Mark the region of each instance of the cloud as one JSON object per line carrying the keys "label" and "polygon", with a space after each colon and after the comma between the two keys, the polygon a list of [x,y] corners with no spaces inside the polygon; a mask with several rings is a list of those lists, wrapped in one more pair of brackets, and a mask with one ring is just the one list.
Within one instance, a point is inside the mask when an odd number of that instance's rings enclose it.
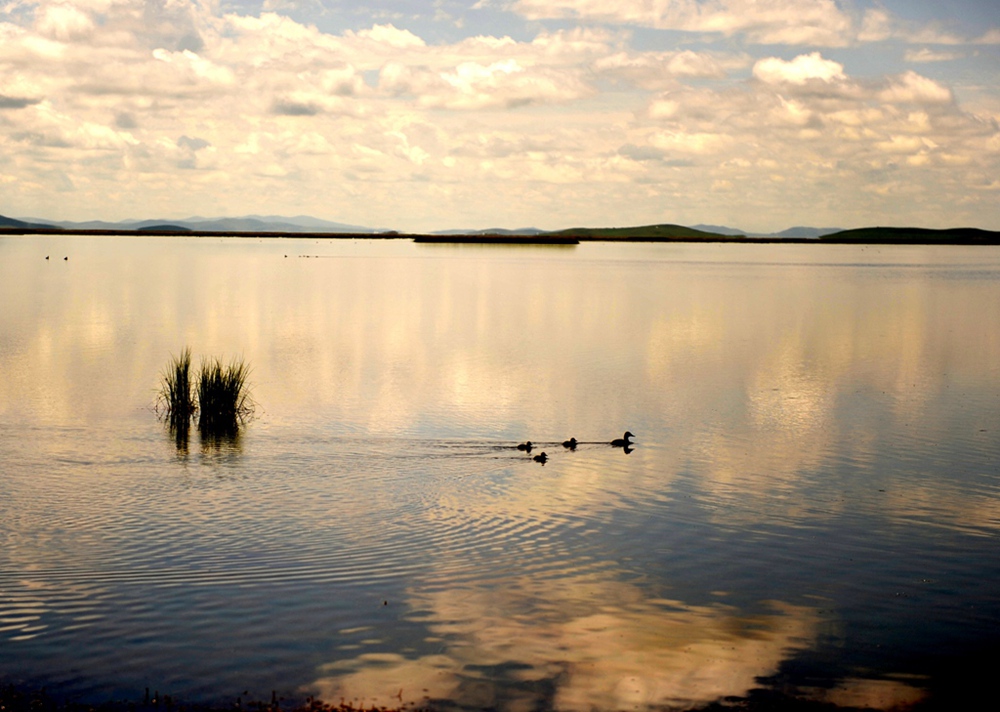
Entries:
{"label": "cloud", "polygon": [[196,151],[211,145],[208,141],[198,138],[192,138],[185,135],[180,137],[176,142],[179,147],[188,149],[192,151]]}
{"label": "cloud", "polygon": [[728,37],[740,35],[752,43],[766,45],[809,45],[817,47],[845,47],[860,43],[879,42],[890,39],[913,43],[953,45],[971,41],[992,45],[1000,41],[1000,30],[992,29],[975,41],[940,28],[938,24],[923,24],[903,20],[879,6],[859,10],[854,4],[837,0],[672,0],[668,2],[644,0],[516,0],[510,7],[530,20],[558,19],[563,20],[581,20],[628,26],[637,26],[704,34],[717,34]]}
{"label": "cloud", "polygon": [[672,2],[650,2],[646,0],[622,0],[618,2],[603,0],[517,0],[512,8],[529,19],[584,19],[626,25],[633,25],[701,33],[716,33],[728,36],[744,34],[753,42],[764,44],[839,46],[847,44],[854,35],[854,23],[851,17],[832,0],[676,0]]}
{"label": "cloud", "polygon": [[827,83],[845,79],[842,65],[834,61],[823,59],[817,51],[808,55],[801,55],[790,61],[785,61],[778,58],[768,58],[760,60],[753,66],[753,75],[758,79],[770,84],[788,83],[799,85],[803,85],[812,80],[817,80]]}
{"label": "cloud", "polygon": [[732,72],[746,67],[751,61],[746,55],[715,52],[697,52],[690,50],[664,52],[645,52],[623,51],[607,54],[594,61],[593,69],[603,77],[614,78],[646,89],[655,90],[677,85],[679,79],[724,79]]}
{"label": "cloud", "polygon": [[938,62],[953,61],[957,59],[961,59],[964,55],[955,52],[943,51],[936,51],[925,47],[920,49],[910,49],[905,52],[904,59],[908,62],[919,63]]}
{"label": "cloud", "polygon": [[178,168],[185,170],[195,169],[199,167],[200,159],[207,155],[201,152],[211,149],[211,142],[202,138],[183,135],[177,139],[176,143],[177,151],[175,155],[176,164]]}
{"label": "cloud", "polygon": [[427,45],[421,38],[406,30],[400,30],[391,25],[375,25],[369,30],[363,30],[357,33],[358,37],[370,40],[377,44],[397,49],[411,49]]}
{"label": "cloud", "polygon": [[115,124],[118,128],[127,129],[136,129],[139,125],[135,117],[132,113],[125,111],[121,112],[118,112],[115,117]]}
{"label": "cloud", "polygon": [[0,110],[7,109],[21,109],[39,103],[40,100],[27,98],[7,96],[0,94]]}
{"label": "cloud", "polygon": [[515,108],[530,105],[567,102],[591,95],[596,91],[588,80],[589,61],[607,52],[609,38],[605,33],[576,30],[541,34],[530,42],[516,42],[509,38],[472,37],[449,47],[431,48],[413,44],[414,52],[407,58],[396,55],[381,66],[379,74],[379,88],[391,94],[411,98],[423,107],[468,110],[491,108]]}
{"label": "cloud", "polygon": [[[645,598],[640,590],[625,584],[578,577],[544,582],[513,578],[500,589],[436,593],[413,592],[408,603],[413,610],[423,611],[425,624],[443,642],[440,654],[409,658],[396,654],[367,654],[325,665],[313,686],[323,700],[364,699],[372,705],[403,701],[416,702],[425,694],[432,698],[455,700],[460,706],[523,709],[548,706],[568,712],[596,709],[652,708],[689,709],[729,696],[745,696],[761,677],[775,673],[785,658],[817,637],[819,618],[814,610],[775,602],[767,613],[749,616],[724,605],[692,606],[679,601]],[[497,684],[475,670],[506,668],[513,679]],[[532,616],[524,613],[544,600],[544,610]],[[589,606],[586,601],[601,601],[601,606]]]}
{"label": "cloud", "polygon": [[532,104],[571,101],[594,91],[574,72],[565,72],[558,69],[522,66],[516,59],[504,59],[487,64],[464,62],[444,71],[433,71],[424,67],[409,67],[395,63],[387,64],[380,73],[380,88],[398,95],[413,95],[420,105],[427,107],[467,110],[495,107],[513,108]]}
{"label": "cloud", "polygon": [[175,52],[162,49],[155,49],[152,54],[153,58],[176,69],[171,81],[179,85],[194,86],[207,90],[220,86],[232,85],[235,81],[235,74],[230,68],[216,64],[187,49]]}
{"label": "cloud", "polygon": [[307,102],[299,102],[292,100],[276,100],[271,108],[275,114],[289,116],[315,116],[321,112],[321,108],[314,104]]}
{"label": "cloud", "polygon": [[[497,204],[509,205],[516,225],[603,223],[629,203],[631,221],[696,222],[744,210],[779,225],[807,205],[831,224],[854,205],[903,207],[889,183],[931,196],[917,206],[935,221],[948,216],[974,225],[989,221],[988,190],[971,191],[961,186],[989,185],[1000,166],[995,92],[988,76],[974,89],[916,72],[852,76],[849,49],[832,56],[817,48],[785,55],[735,42],[648,48],[621,27],[596,25],[542,29],[526,37],[480,35],[433,41],[402,21],[333,32],[274,13],[219,15],[208,5],[183,1],[102,3],[65,2],[64,24],[42,24],[51,2],[0,22],[0,139],[8,162],[3,170],[25,186],[45,186],[52,177],[42,167],[57,161],[77,185],[114,186],[135,178],[135,192],[164,207],[175,199],[165,185],[193,186],[192,176],[207,182],[188,194],[178,211],[202,200],[199,211],[214,212],[220,194],[203,186],[214,182],[252,202],[283,201],[301,212],[318,211],[349,222],[366,223],[371,205],[392,205],[394,214],[419,217],[410,229],[435,229],[452,220],[489,225]],[[793,8],[790,2],[643,5],[537,1],[536,11],[618,16],[643,10],[687,27],[716,27],[715,34],[779,32],[794,23],[777,12]],[[868,13],[868,32],[899,33],[898,21]],[[177,136],[197,137],[212,144],[198,150],[177,144]],[[311,197],[333,182],[340,199],[321,202]],[[734,186],[728,201],[711,192],[714,187]],[[844,6],[821,2],[813,10],[828,13]],[[103,209],[132,211],[111,197]],[[748,8],[749,17],[732,19],[724,12]],[[93,211],[82,192],[76,210]],[[914,51],[912,61],[932,58]]]}
{"label": "cloud", "polygon": [[892,37],[897,31],[895,20],[885,9],[878,7],[867,9],[863,16],[857,39],[862,42],[880,42]]}
{"label": "cloud", "polygon": [[931,79],[922,76],[913,71],[909,71],[890,80],[887,87],[878,93],[878,99],[890,104],[903,104],[907,103],[920,104],[945,104],[953,101],[953,95],[950,89]]}
{"label": "cloud", "polygon": [[58,4],[41,8],[36,26],[41,34],[62,41],[81,39],[91,34],[95,28],[95,24],[88,14],[71,5]]}

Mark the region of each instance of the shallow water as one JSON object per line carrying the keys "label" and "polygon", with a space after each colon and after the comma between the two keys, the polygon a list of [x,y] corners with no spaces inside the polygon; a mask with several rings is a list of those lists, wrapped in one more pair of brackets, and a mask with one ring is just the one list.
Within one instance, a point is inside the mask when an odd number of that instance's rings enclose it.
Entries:
{"label": "shallow water", "polygon": [[[605,245],[535,248],[417,245],[409,242],[171,238],[3,237],[0,248],[0,682],[19,682],[87,700],[142,697],[145,686],[192,702],[278,695],[394,705],[431,699],[443,707],[574,710],[700,706],[763,686],[838,704],[876,707],[948,697],[1000,649],[1000,559],[1000,248],[779,245]],[[245,357],[250,363],[257,415],[235,441],[177,444],[152,411],[160,372],[185,345],[198,357]],[[527,438],[551,456],[543,467],[514,447]],[[638,435],[631,454],[604,444],[627,429]],[[587,443],[570,452],[557,443],[571,435]]]}

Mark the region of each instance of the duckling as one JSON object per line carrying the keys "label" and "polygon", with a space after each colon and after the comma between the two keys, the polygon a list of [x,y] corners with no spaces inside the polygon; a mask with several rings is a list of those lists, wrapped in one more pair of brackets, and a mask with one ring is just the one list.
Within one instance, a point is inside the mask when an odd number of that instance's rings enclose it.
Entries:
{"label": "duckling", "polygon": [[610,442],[613,447],[628,447],[632,444],[631,442],[631,438],[636,437],[628,431],[626,431],[623,436],[623,438],[615,439]]}
{"label": "duckling", "polygon": [[539,454],[533,457],[533,460],[543,465],[545,464],[548,458],[544,451]]}
{"label": "duckling", "polygon": [[524,451],[530,453],[533,447],[531,441],[527,441],[516,446],[519,451]]}
{"label": "duckling", "polygon": [[563,447],[571,450],[575,450],[578,443],[574,436],[570,438],[570,439],[562,442]]}

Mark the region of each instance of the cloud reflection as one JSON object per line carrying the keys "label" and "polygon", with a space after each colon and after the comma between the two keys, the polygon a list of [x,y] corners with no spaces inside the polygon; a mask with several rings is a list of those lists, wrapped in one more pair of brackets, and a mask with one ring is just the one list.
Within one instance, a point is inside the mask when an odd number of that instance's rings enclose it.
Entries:
{"label": "cloud reflection", "polygon": [[410,658],[399,655],[365,655],[324,666],[315,686],[324,700],[362,700],[367,704],[389,704],[428,698],[449,699],[461,705],[517,710],[536,708],[543,698],[557,710],[576,710],[671,707],[690,708],[730,696],[743,696],[756,686],[758,677],[774,674],[792,651],[811,645],[820,625],[816,610],[773,601],[766,612],[749,616],[727,605],[687,605],[678,601],[646,598],[642,590],[625,583],[572,577],[544,582],[524,577],[496,589],[460,589],[413,593],[409,602],[441,645],[441,653]]}
{"label": "cloud reflection", "polygon": [[[655,462],[633,457],[642,477],[617,483],[621,493],[639,495],[666,490],[679,471],[695,473],[702,497],[719,504],[729,521],[797,521],[838,516],[842,498],[826,496],[818,508],[811,473],[844,467],[867,469],[882,458],[914,453],[951,471],[984,447],[970,436],[1000,416],[991,394],[1000,353],[1000,331],[992,330],[997,252],[991,249],[868,248],[864,246],[652,246],[582,245],[571,250],[466,251],[398,243],[109,240],[4,241],[3,295],[17,307],[0,316],[7,346],[0,344],[0,417],[37,426],[143,418],[165,357],[187,342],[202,352],[245,356],[254,363],[254,391],[277,435],[304,428],[339,434],[550,439],[611,437],[627,427],[640,432],[643,448],[657,447]],[[989,493],[928,482],[931,472],[881,467],[881,488],[907,492],[881,513],[916,521],[930,499],[943,519],[995,531],[1000,524]],[[847,482],[861,500],[874,479]],[[66,265],[44,261],[47,252],[74,254]]]}

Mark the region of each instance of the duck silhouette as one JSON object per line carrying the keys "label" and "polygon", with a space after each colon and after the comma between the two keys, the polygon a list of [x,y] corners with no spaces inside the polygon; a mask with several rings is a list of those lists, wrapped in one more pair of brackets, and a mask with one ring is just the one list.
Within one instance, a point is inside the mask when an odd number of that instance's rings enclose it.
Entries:
{"label": "duck silhouette", "polygon": [[547,462],[548,457],[544,451],[539,454],[533,457],[533,460],[543,465]]}
{"label": "duck silhouette", "polygon": [[575,450],[578,443],[575,437],[571,437],[570,439],[562,442],[563,447],[571,450]]}
{"label": "duck silhouette", "polygon": [[614,447],[629,448],[632,444],[630,439],[635,437],[630,431],[626,431],[622,438],[613,439],[610,444]]}
{"label": "duck silhouette", "polygon": [[527,441],[517,445],[517,449],[520,451],[530,452],[533,448],[531,441]]}

